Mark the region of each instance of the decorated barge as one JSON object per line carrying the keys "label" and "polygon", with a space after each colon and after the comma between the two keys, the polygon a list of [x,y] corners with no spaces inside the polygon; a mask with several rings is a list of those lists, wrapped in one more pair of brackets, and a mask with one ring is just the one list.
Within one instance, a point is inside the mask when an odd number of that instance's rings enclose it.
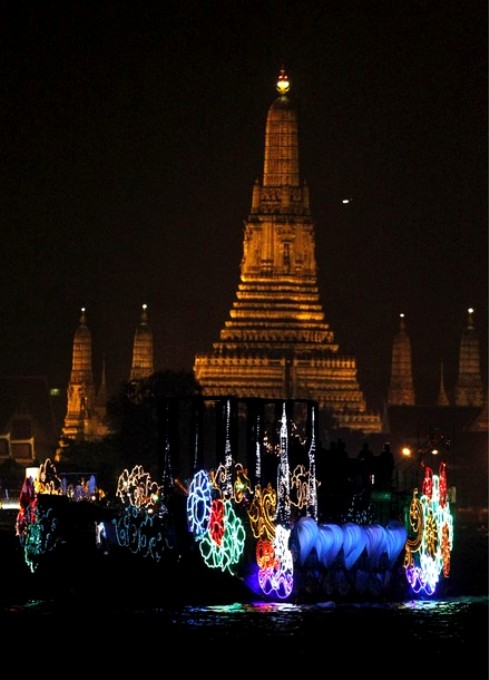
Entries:
{"label": "decorated barge", "polygon": [[[192,472],[185,481],[173,477],[170,446],[164,446],[162,474],[157,481],[140,464],[120,472],[115,498],[109,500],[98,487],[94,475],[71,484],[48,458],[38,469],[26,471],[15,528],[28,570],[33,576],[69,573],[95,581],[101,573],[109,581],[115,577],[134,583],[136,573],[149,594],[153,588],[164,599],[205,602],[232,599],[296,602],[344,599],[406,598],[418,594],[431,597],[449,575],[453,532],[445,462],[441,461],[438,472],[423,464],[420,485],[415,487],[404,511],[381,524],[358,494],[351,496],[351,509],[333,521],[321,510],[322,480],[317,476],[316,407],[310,404],[308,435],[299,445],[291,444],[293,428],[288,402],[283,402],[274,445],[261,431],[260,419],[254,424],[255,448],[245,464],[235,461],[232,436],[233,400],[223,400],[222,418],[224,434],[223,461],[207,468],[196,454]],[[273,469],[264,451],[272,448]]]}

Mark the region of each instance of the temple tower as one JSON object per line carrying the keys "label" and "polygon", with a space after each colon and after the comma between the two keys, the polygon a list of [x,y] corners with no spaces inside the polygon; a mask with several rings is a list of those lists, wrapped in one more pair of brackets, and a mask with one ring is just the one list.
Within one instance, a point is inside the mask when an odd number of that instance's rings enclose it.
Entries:
{"label": "temple tower", "polygon": [[481,407],[484,405],[484,401],[485,395],[483,387],[480,369],[480,353],[478,337],[474,326],[473,317],[473,308],[468,309],[467,325],[462,334],[459,355],[459,367],[458,378],[455,390],[455,406]]}
{"label": "temple tower", "polygon": [[99,438],[107,434],[108,429],[105,423],[105,410],[107,390],[105,380],[105,367],[104,367],[100,389],[97,395],[93,376],[92,359],[92,344],[91,333],[86,323],[86,310],[82,307],[79,325],[75,332],[74,337],[72,355],[72,368],[67,393],[67,410],[62,429],[62,440],[71,439],[91,440]]}
{"label": "temple tower", "polygon": [[320,409],[332,415],[337,426],[370,432],[381,432],[381,415],[368,412],[365,398],[358,384],[355,358],[341,356],[332,331],[326,322],[319,295],[315,254],[314,224],[311,215],[308,186],[300,179],[297,113],[288,95],[290,83],[283,68],[277,83],[278,96],[269,108],[266,122],[264,166],[262,182],[257,179],[253,187],[251,211],[245,224],[243,253],[236,297],[218,341],[214,342],[210,353],[197,354],[194,363],[194,373],[204,395],[212,397],[233,396],[241,398],[290,399],[309,399],[317,402]]}
{"label": "temple tower", "polygon": [[392,351],[391,372],[390,382],[388,394],[388,404],[398,406],[415,404],[415,394],[412,371],[412,363],[411,342],[407,332],[405,315],[400,313],[400,322],[398,331],[394,338]]}
{"label": "temple tower", "polygon": [[132,361],[130,375],[130,381],[142,380],[150,376],[154,371],[153,333],[148,323],[147,305],[143,303],[142,308],[141,319],[134,336]]}

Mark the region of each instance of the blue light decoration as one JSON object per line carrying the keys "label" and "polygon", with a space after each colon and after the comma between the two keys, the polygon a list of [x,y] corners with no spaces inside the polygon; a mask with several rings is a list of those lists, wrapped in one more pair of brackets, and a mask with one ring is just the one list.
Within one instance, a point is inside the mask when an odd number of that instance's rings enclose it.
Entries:
{"label": "blue light decoration", "polygon": [[200,553],[207,567],[229,572],[235,576],[237,566],[244,552],[245,538],[245,530],[241,518],[237,515],[233,506],[242,504],[248,493],[249,483],[242,465],[234,465],[230,437],[231,404],[228,399],[226,407],[225,464],[219,466],[215,473],[199,470],[193,477],[189,486],[186,506],[187,522],[188,528],[198,543]]}
{"label": "blue light decoration", "polygon": [[[298,593],[326,594],[358,592],[379,595],[395,578],[396,564],[406,544],[407,530],[400,522],[390,521],[386,527],[372,523],[364,524],[352,520],[337,524],[318,523],[318,508],[314,422],[315,412],[312,408],[313,429],[307,453],[308,469],[300,463],[291,470],[289,462],[289,438],[293,429],[289,422],[284,402],[281,415],[279,445],[273,446],[273,439],[263,434],[261,444],[270,454],[278,457],[276,489],[270,482],[264,487],[261,483],[261,445],[256,443],[254,478],[259,481],[253,487],[244,467],[233,459],[229,434],[230,408],[226,409],[227,423],[226,432],[225,463],[218,466],[216,472],[200,470],[194,476],[189,486],[187,500],[187,525],[199,546],[201,556],[207,566],[241,576],[254,591],[273,601],[283,601]],[[255,567],[249,559],[244,565],[243,556],[248,556],[255,555]],[[261,423],[258,416],[256,431],[261,435]]]}
{"label": "blue light decoration", "polygon": [[302,584],[310,592],[329,595],[338,592],[345,594],[354,591],[361,594],[368,593],[378,595],[392,582],[396,562],[406,543],[407,531],[401,523],[394,521],[389,522],[386,527],[377,524],[365,526],[349,522],[342,524],[317,523],[312,517],[303,516],[294,525],[290,539],[293,555]]}
{"label": "blue light decoration", "polygon": [[116,494],[124,506],[122,514],[116,519],[112,520],[115,526],[117,541],[120,547],[127,548],[130,552],[159,561],[166,554],[175,547],[168,526],[168,509],[163,497],[163,487],[153,480],[148,472],[140,465],[135,465],[131,471],[125,469],[119,476]]}
{"label": "blue light decoration", "polygon": [[438,475],[434,474],[431,467],[425,466],[425,471],[420,498],[418,495],[418,489],[414,489],[409,512],[410,533],[405,546],[404,567],[407,580],[414,594],[424,594],[431,596],[435,593],[441,577],[448,578],[450,571],[450,560],[453,543],[453,519],[450,509],[447,492],[447,483],[446,464],[441,462]]}
{"label": "blue light decoration", "polygon": [[188,528],[190,532],[194,534],[196,540],[200,540],[204,535],[208,525],[211,511],[212,496],[211,492],[212,486],[208,474],[203,470],[199,470],[194,476],[189,486],[186,507]]}

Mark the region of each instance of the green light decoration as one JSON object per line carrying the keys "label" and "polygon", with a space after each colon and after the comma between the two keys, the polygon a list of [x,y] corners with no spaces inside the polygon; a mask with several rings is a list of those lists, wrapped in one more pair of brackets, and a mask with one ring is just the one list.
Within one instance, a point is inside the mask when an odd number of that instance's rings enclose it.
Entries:
{"label": "green light decoration", "polygon": [[42,509],[39,505],[38,498],[35,488],[35,482],[30,478],[26,478],[23,483],[20,498],[20,506],[16,521],[16,533],[23,549],[24,560],[31,572],[35,572],[38,567],[40,557],[55,550],[61,544],[61,538],[58,519],[55,515],[52,508]]}
{"label": "green light decoration", "polygon": [[453,543],[453,520],[447,496],[447,487],[446,465],[443,461],[440,466],[439,475],[433,474],[432,469],[425,465],[425,474],[422,487],[422,495],[418,499],[418,490],[414,490],[410,508],[410,533],[405,546],[404,567],[407,580],[415,594],[422,593],[431,596],[436,592],[441,575],[448,578],[450,571],[450,560]]}
{"label": "green light decoration", "polygon": [[[245,539],[245,533],[243,522],[237,517],[229,500],[223,500],[224,512],[219,511],[219,516],[210,516],[208,529],[199,541],[199,549],[206,565],[211,568],[217,568],[234,574],[234,568],[238,563],[244,551]],[[217,532],[219,539],[219,543],[214,540],[216,533],[216,525],[222,520],[222,529]],[[213,508],[218,508],[217,503]]]}

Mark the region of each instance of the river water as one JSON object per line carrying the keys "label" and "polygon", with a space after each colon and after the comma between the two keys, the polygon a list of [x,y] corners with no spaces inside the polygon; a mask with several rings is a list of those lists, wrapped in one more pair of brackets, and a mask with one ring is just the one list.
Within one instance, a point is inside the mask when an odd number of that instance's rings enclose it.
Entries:
{"label": "river water", "polygon": [[[28,655],[47,654],[51,665],[54,655],[69,652],[74,658],[95,659],[108,671],[127,674],[133,665],[136,673],[159,672],[169,664],[184,677],[197,672],[239,678],[271,675],[354,678],[362,674],[380,678],[453,677],[460,672],[471,678],[487,680],[488,675],[488,632],[487,527],[469,527],[462,532],[453,552],[452,574],[437,597],[423,598],[416,596],[399,601],[355,602],[322,601],[309,604],[255,602],[252,598],[221,603],[215,593],[209,600],[176,604],[152,596],[147,584],[142,598],[136,595],[141,584],[124,572],[83,574],[94,588],[77,589],[80,574],[61,573],[58,587],[34,580],[21,563],[21,553],[11,532],[2,542],[3,569],[0,611],[4,659],[25,649]],[[102,595],[110,590],[110,598]]]}

